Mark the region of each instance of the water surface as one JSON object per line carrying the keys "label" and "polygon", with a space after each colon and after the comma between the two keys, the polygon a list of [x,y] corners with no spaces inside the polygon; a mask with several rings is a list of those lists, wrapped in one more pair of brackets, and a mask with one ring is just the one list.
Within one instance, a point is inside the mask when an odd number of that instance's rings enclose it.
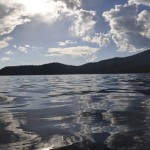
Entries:
{"label": "water surface", "polygon": [[79,150],[77,149],[86,150],[108,150],[112,149],[123,150],[127,150],[131,149],[136,150],[150,150],[150,74],[124,74],[122,75],[87,75],[45,76],[14,76],[0,77],[0,150],[25,149],[37,149],[41,150],[56,149],[73,150],[71,149]]}

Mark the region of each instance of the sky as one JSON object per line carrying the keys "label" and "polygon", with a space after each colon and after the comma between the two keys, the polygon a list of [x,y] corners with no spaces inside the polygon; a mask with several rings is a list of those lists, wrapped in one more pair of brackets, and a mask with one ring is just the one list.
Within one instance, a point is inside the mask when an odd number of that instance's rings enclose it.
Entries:
{"label": "sky", "polygon": [[54,62],[56,62],[73,65],[79,65],[91,62],[95,62],[114,57],[124,57],[129,56],[150,48],[150,0],[0,0],[0,69],[6,66],[23,65],[39,65]]}

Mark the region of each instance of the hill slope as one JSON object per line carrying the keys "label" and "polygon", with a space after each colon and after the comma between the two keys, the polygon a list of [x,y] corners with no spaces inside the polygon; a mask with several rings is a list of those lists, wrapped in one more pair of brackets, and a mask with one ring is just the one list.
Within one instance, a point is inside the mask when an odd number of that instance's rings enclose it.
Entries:
{"label": "hill slope", "polygon": [[20,66],[6,67],[0,70],[0,75],[40,75],[59,74],[93,74],[112,73],[150,73],[150,50],[148,50],[143,52],[142,52],[135,55],[123,58],[114,58],[101,61],[93,63],[88,63],[80,66],[76,66],[66,65],[58,63],[54,63],[46,64],[38,66]]}

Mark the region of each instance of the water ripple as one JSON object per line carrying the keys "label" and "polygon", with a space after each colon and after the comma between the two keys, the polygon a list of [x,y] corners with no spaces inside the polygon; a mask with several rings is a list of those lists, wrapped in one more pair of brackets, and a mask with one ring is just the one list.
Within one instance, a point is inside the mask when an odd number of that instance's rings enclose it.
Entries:
{"label": "water ripple", "polygon": [[0,149],[9,149],[7,150],[16,149],[37,149],[41,150],[50,149],[58,149],[69,150],[74,149],[79,150],[99,150],[99,148],[106,150],[127,150],[131,149],[138,150],[150,150],[150,81],[149,74],[116,74],[114,75],[82,75],[52,76],[26,76],[0,77],[1,86],[0,87]]}

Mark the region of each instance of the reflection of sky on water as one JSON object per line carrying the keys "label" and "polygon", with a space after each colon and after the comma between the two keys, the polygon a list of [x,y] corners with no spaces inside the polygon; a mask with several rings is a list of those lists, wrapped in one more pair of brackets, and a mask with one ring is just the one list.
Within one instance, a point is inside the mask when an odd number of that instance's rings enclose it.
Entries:
{"label": "reflection of sky on water", "polygon": [[[150,123],[150,110],[149,106],[150,98],[148,95],[144,95],[143,92],[140,92],[142,88],[142,91],[147,91],[148,88],[149,90],[149,86],[148,82],[150,81],[147,74],[146,78],[145,78],[141,75],[134,78],[129,78],[130,82],[128,83],[131,85],[130,90],[134,92],[135,93],[126,93],[126,95],[120,97],[120,99],[124,100],[124,96],[126,99],[126,103],[127,101],[128,105],[125,110],[119,110],[119,108],[115,108],[115,109],[112,107],[113,110],[108,111],[106,114],[106,118],[111,121],[111,126],[115,128],[114,129],[109,137],[106,142],[109,147],[118,149],[122,150],[126,149],[147,150],[150,148],[150,127],[149,129]],[[116,106],[119,104],[117,103],[114,105]],[[118,95],[117,92],[116,95]]]}
{"label": "reflection of sky on water", "polygon": [[[24,124],[26,120],[15,117],[16,116],[18,115],[17,113],[14,113],[12,116],[12,113],[8,112],[3,113],[2,111],[0,114],[0,125],[1,129],[0,144],[0,149],[9,149],[7,150],[16,149],[22,149],[22,147],[27,148],[31,148],[38,143],[42,139],[39,136],[34,133],[28,132],[21,129],[21,124]],[[23,114],[19,114],[20,115],[18,116],[22,115]]]}
{"label": "reflection of sky on water", "polygon": [[51,149],[79,143],[79,144],[75,145],[76,149],[80,147],[81,149],[95,146],[94,150],[99,146],[104,147],[104,142],[109,148],[130,149],[139,149],[144,148],[148,150],[150,147],[150,127],[150,108],[149,110],[150,102],[150,82],[149,75],[136,75],[133,74],[129,75],[80,75],[58,76],[39,76],[3,77],[0,78],[1,83],[0,92],[0,112],[1,110],[0,119],[1,133],[7,140],[0,140],[0,148],[4,148],[7,147],[11,149],[12,147],[20,149],[23,147],[27,147],[30,149]]}

